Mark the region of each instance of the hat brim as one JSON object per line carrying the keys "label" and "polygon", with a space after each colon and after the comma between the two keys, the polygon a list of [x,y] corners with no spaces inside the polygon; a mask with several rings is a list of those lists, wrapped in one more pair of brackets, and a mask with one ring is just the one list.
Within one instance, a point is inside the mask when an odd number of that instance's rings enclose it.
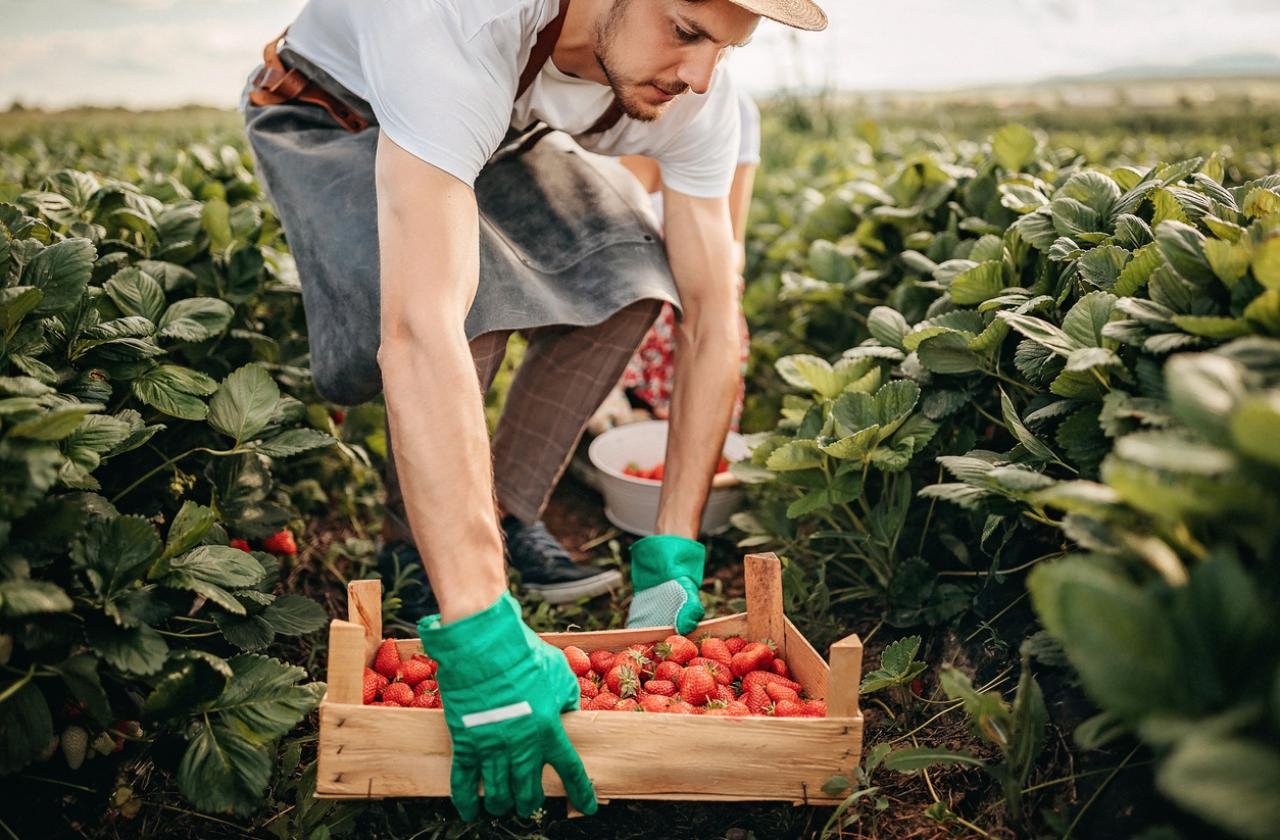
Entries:
{"label": "hat brim", "polygon": [[812,0],[729,0],[735,4],[754,13],[794,28],[809,31],[822,31],[828,26],[827,14]]}

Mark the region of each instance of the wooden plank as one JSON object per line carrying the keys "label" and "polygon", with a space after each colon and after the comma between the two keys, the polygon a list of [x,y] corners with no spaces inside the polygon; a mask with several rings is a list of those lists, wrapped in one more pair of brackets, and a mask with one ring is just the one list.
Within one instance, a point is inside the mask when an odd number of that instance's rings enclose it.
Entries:
{"label": "wooden plank", "polygon": [[[563,715],[565,729],[580,754],[600,799],[640,799],[732,801],[778,800],[833,804],[841,800],[825,796],[820,788],[833,774],[847,775],[860,759],[862,717],[814,719],[724,718],[579,711]],[[347,705],[325,701],[320,707],[321,737],[316,795],[322,798],[350,798],[449,795],[450,742],[442,711]],[[721,757],[714,762],[690,761],[683,751],[667,752],[654,745],[682,743],[702,754]],[[549,796],[564,796],[562,785],[550,766],[544,773],[544,788]]]}
{"label": "wooden plank", "polygon": [[788,654],[785,634],[780,560],[775,553],[746,554],[744,565],[749,641],[771,640],[777,647],[777,655],[786,658]]}
{"label": "wooden plank", "polygon": [[853,717],[859,715],[859,690],[861,679],[862,657],[862,643],[856,633],[832,644],[830,651],[830,672],[827,697],[829,714],[838,717]]}
{"label": "wooden plank", "polygon": [[348,603],[348,620],[364,627],[366,655],[365,665],[372,663],[377,649],[382,640],[382,581],[372,580],[352,580],[347,585]]}
{"label": "wooden plank", "polygon": [[[661,641],[671,634],[671,628],[639,628],[610,631],[543,633],[541,638],[559,648],[574,644],[588,652],[599,649],[610,650],[621,650],[632,644]],[[748,628],[747,615],[743,613],[704,621],[692,633],[695,639],[703,633],[711,633],[719,636],[746,635]],[[423,652],[419,639],[398,639],[397,647],[402,659],[408,659],[412,654]]]}
{"label": "wooden plank", "polygon": [[326,680],[327,688],[326,697],[333,702],[361,704],[363,696],[363,668],[367,664],[364,656],[365,646],[365,628],[358,624],[341,620],[333,620],[330,626]]}
{"label": "wooden plank", "polygon": [[829,668],[826,662],[809,643],[790,620],[784,618],[784,636],[788,653],[785,659],[791,672],[791,678],[802,684],[810,697],[823,698],[827,697]]}

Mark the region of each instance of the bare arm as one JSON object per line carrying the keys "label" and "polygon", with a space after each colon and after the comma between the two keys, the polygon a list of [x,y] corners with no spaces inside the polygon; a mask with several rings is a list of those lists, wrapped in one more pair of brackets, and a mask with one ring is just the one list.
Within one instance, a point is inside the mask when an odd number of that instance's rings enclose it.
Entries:
{"label": "bare arm", "polygon": [[666,248],[682,304],[683,319],[676,324],[675,369],[664,480],[657,522],[657,532],[697,539],[701,515],[730,423],[740,375],[740,340],[734,248],[728,198],[702,199],[664,188]]}
{"label": "bare arm", "polygon": [[729,197],[730,212],[732,221],[733,237],[737,247],[735,251],[735,261],[736,271],[740,274],[744,272],[746,259],[745,250],[745,240],[748,217],[758,165],[743,163],[736,167]]}
{"label": "bare arm", "polygon": [[398,475],[411,528],[446,623],[489,607],[506,589],[502,544],[496,518],[490,450],[478,378],[463,326],[478,284],[479,258],[478,210],[473,188],[397,146],[385,133],[380,134],[376,163],[381,283],[381,341],[378,353]]}

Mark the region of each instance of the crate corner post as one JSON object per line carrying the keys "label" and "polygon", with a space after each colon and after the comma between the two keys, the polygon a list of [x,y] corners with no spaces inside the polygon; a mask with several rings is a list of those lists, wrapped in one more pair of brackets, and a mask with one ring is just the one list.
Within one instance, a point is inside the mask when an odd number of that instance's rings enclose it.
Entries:
{"label": "crate corner post", "polygon": [[777,647],[777,655],[786,658],[786,640],[780,559],[772,552],[747,554],[744,559],[744,572],[747,607],[747,619],[750,641],[772,640]]}
{"label": "crate corner post", "polygon": [[348,622],[360,626],[363,630],[365,654],[364,665],[372,662],[382,637],[382,581],[377,579],[351,580],[347,585],[348,605]]}
{"label": "crate corner post", "polygon": [[863,648],[860,638],[856,633],[831,644],[829,661],[830,665],[828,689],[828,714],[833,717],[847,717],[851,718],[860,716],[859,705],[859,692],[861,679]]}

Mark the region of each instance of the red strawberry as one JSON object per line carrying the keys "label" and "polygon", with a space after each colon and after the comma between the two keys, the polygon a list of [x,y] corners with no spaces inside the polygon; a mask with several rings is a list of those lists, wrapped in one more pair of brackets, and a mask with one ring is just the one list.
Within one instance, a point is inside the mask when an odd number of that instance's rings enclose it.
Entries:
{"label": "red strawberry", "polygon": [[387,678],[381,674],[367,667],[364,668],[363,683],[363,703],[367,705],[371,704],[382,690],[388,683]]}
{"label": "red strawberry", "polygon": [[776,683],[783,685],[798,693],[804,689],[801,685],[785,677],[775,674],[771,671],[752,671],[741,678],[744,692],[755,686],[762,688],[767,684]]}
{"label": "red strawberry", "polygon": [[735,654],[741,651],[743,647],[747,644],[746,640],[740,636],[732,636],[725,639],[725,644],[731,655]]}
{"label": "red strawberry", "polygon": [[438,692],[438,684],[436,680],[432,679],[426,679],[414,686],[414,692],[415,696],[420,695],[425,693]]}
{"label": "red strawberry", "polygon": [[391,702],[401,706],[410,706],[414,698],[412,690],[406,683],[394,682],[386,686],[382,692],[382,698],[384,702]]}
{"label": "red strawberry", "polygon": [[735,701],[738,697],[730,685],[717,685],[717,699],[723,702]]}
{"label": "red strawberry", "polygon": [[585,651],[575,646],[567,646],[562,650],[569,665],[575,676],[582,677],[586,675],[591,669],[591,661]]}
{"label": "red strawberry", "polygon": [[769,683],[764,686],[766,694],[775,701],[787,700],[796,701],[800,700],[797,692],[786,686],[778,683]]}
{"label": "red strawberry", "polygon": [[700,713],[700,708],[682,699],[676,698],[667,708],[664,712],[672,714],[684,714],[688,715]]}
{"label": "red strawberry", "polygon": [[665,661],[658,663],[655,669],[654,679],[670,681],[677,684],[679,676],[684,670],[683,666],[672,661]]}
{"label": "red strawberry", "polygon": [[693,658],[698,655],[698,648],[692,641],[679,634],[669,636],[661,643],[656,646],[655,653],[663,662],[673,662],[680,665],[685,665]]}
{"label": "red strawberry", "polygon": [[730,467],[729,461],[725,458],[721,457],[717,465],[716,473],[722,473],[728,471]]}
{"label": "red strawberry", "polygon": [[615,709],[621,699],[618,696],[608,691],[603,691],[590,700],[585,709],[595,711]]}
{"label": "red strawberry", "polygon": [[640,703],[634,698],[622,698],[613,709],[615,711],[640,711]]}
{"label": "red strawberry", "polygon": [[424,692],[414,696],[410,706],[414,708],[434,708],[438,707],[438,696],[432,692]]}
{"label": "red strawberry", "polygon": [[654,694],[649,694],[639,700],[640,707],[643,711],[652,713],[665,712],[671,704],[671,698],[662,695]]}
{"label": "red strawberry", "polygon": [[765,714],[764,710],[771,702],[769,697],[761,686],[755,686],[745,691],[742,697],[742,701],[753,715]]}
{"label": "red strawberry", "polygon": [[671,697],[675,695],[677,690],[676,685],[670,681],[653,679],[644,683],[644,688],[647,693]]}
{"label": "red strawberry", "polygon": [[770,664],[770,668],[774,673],[784,677],[790,677],[789,668],[784,660],[775,658]]}
{"label": "red strawberry", "polygon": [[395,640],[387,638],[383,640],[376,653],[373,666],[374,670],[390,680],[395,678],[402,664]]}
{"label": "red strawberry", "polygon": [[804,706],[799,702],[794,700],[784,699],[776,701],[773,705],[773,716],[778,717],[799,717],[804,716]]}
{"label": "red strawberry", "polygon": [[827,705],[825,700],[817,699],[812,699],[804,702],[804,716],[809,717],[827,717]]}
{"label": "red strawberry", "polygon": [[599,688],[596,683],[584,677],[578,677],[578,681],[580,688],[580,696],[589,700],[595,698],[599,693]]}
{"label": "red strawberry", "polygon": [[711,636],[706,636],[701,640],[700,655],[704,658],[711,659],[719,662],[726,666],[730,665],[732,656],[724,640]]}
{"label": "red strawberry", "polygon": [[733,680],[733,676],[729,669],[723,664],[715,660],[701,657],[696,657],[688,663],[690,668],[695,667],[705,667],[710,670],[717,683],[721,685],[729,685]]}
{"label": "red strawberry", "polygon": [[618,655],[614,662],[614,668],[621,664],[625,664],[631,667],[637,675],[643,678],[651,678],[654,674],[654,660],[647,655],[643,647],[632,646]]}
{"label": "red strawberry", "polygon": [[232,538],[229,543],[231,547],[236,548],[246,553],[251,551],[250,544],[245,540],[241,538]]}
{"label": "red strawberry", "polygon": [[771,644],[751,642],[744,646],[742,650],[732,656],[730,668],[734,676],[740,677],[750,672],[767,668],[774,658],[774,652]]}
{"label": "red strawberry", "polygon": [[700,666],[687,668],[680,685],[679,694],[680,698],[691,705],[698,706],[704,705],[708,700],[717,696],[717,682],[710,668]]}
{"label": "red strawberry", "polygon": [[345,420],[346,414],[343,409],[333,409],[331,412],[331,416],[336,424],[341,425]]}
{"label": "red strawberry", "polygon": [[917,677],[912,680],[910,684],[910,689],[911,693],[918,697],[923,697],[924,685],[922,679]]}
{"label": "red strawberry", "polygon": [[412,687],[432,677],[434,670],[425,655],[416,654],[401,665],[399,671],[400,680]]}
{"label": "red strawberry", "polygon": [[612,666],[616,655],[612,652],[604,650],[596,650],[589,653],[589,659],[592,670],[599,674],[606,674]]}
{"label": "red strawberry", "polygon": [[297,547],[293,533],[287,529],[283,529],[266,538],[263,542],[264,548],[270,553],[279,555],[294,556],[297,552]]}
{"label": "red strawberry", "polygon": [[609,670],[605,676],[604,683],[608,690],[620,698],[634,695],[640,687],[639,677],[634,667],[630,664],[620,663]]}
{"label": "red strawberry", "polygon": [[650,472],[649,477],[654,480],[661,481],[664,479],[665,467],[665,462],[659,462]]}

